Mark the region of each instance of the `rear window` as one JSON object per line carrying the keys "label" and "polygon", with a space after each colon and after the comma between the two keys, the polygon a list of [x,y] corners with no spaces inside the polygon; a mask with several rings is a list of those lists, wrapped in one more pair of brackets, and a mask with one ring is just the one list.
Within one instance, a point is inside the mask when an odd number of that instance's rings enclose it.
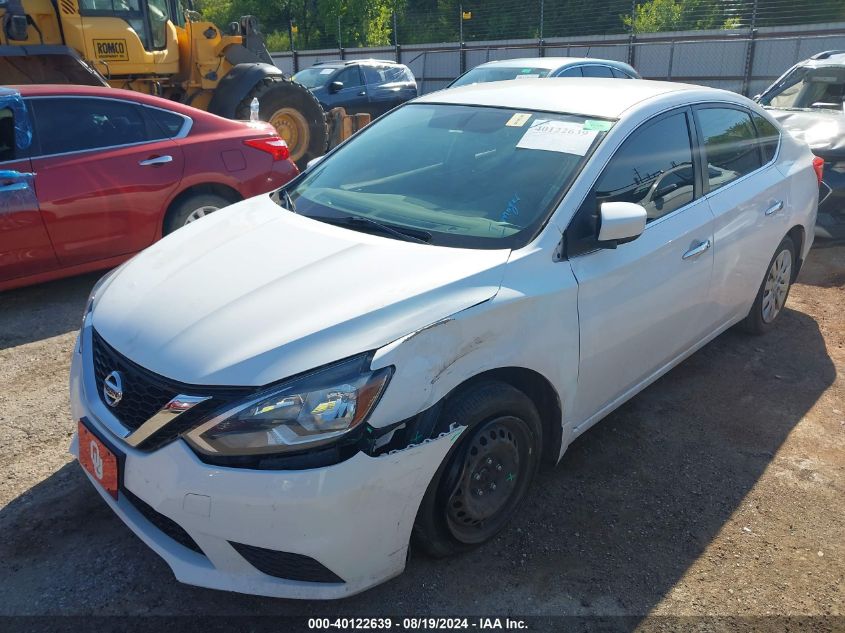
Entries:
{"label": "rear window", "polygon": [[710,190],[712,191],[756,170],[761,166],[761,158],[758,150],[757,133],[748,113],[737,109],[713,107],[698,110],[697,115],[703,137]]}
{"label": "rear window", "polygon": [[547,77],[550,71],[544,68],[539,68],[528,66],[520,66],[506,67],[496,66],[486,67],[480,66],[468,72],[454,82],[451,86],[457,86],[468,85],[476,83],[481,83],[519,79]]}
{"label": "rear window", "polygon": [[[174,113],[155,108],[146,108],[146,111],[154,123],[154,131],[162,131],[163,137],[172,138],[178,135],[184,126],[186,121],[183,117]],[[157,135],[153,134],[154,138]]]}
{"label": "rear window", "polygon": [[379,66],[371,65],[361,66],[367,84],[407,83],[414,82],[415,80],[410,70],[406,66],[384,65]]}
{"label": "rear window", "polygon": [[760,145],[764,159],[764,163],[770,162],[774,159],[780,139],[780,135],[778,130],[770,121],[756,113],[752,113],[752,117],[758,134]]}
{"label": "rear window", "polygon": [[42,155],[47,155],[132,144],[147,141],[147,128],[139,106],[135,104],[111,99],[51,97],[31,99]]}

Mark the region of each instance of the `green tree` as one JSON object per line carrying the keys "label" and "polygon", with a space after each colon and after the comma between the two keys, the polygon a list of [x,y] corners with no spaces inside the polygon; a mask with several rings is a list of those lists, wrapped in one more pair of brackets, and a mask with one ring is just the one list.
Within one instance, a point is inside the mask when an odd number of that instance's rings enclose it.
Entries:
{"label": "green tree", "polygon": [[722,5],[708,0],[650,0],[642,4],[637,4],[633,16],[627,15],[620,16],[624,25],[635,33],[643,33],[665,31],[738,28],[740,21],[738,17],[726,15]]}

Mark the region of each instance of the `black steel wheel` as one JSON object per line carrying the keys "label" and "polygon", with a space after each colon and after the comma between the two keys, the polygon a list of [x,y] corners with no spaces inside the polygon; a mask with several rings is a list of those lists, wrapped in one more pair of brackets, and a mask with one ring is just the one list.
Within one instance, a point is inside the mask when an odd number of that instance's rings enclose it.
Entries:
{"label": "black steel wheel", "polygon": [[415,543],[429,554],[440,557],[463,551],[489,540],[505,526],[523,500],[539,466],[542,428],[539,416],[533,403],[524,393],[505,383],[491,381],[473,385],[446,402],[439,425],[445,430],[452,424],[468,426],[433,478],[419,509],[414,529]]}

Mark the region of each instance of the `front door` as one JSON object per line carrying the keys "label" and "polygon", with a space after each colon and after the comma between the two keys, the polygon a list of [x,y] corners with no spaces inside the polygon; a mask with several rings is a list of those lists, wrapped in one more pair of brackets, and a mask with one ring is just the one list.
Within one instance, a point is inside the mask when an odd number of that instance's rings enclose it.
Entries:
{"label": "front door", "polygon": [[15,137],[15,111],[10,108],[0,108],[0,282],[50,271],[56,268],[58,264],[40,213],[35,191],[30,160],[19,155],[21,151]]}
{"label": "front door", "polygon": [[685,108],[646,122],[625,140],[603,171],[580,213],[592,213],[601,202],[624,201],[640,204],[647,210],[647,224],[643,234],[633,241],[613,249],[600,249],[569,257],[578,284],[578,304],[580,335],[580,354],[578,388],[574,405],[576,426],[588,427],[701,339],[713,308],[709,296],[713,262],[713,217],[706,201],[700,197],[700,184],[693,161],[691,113]]}

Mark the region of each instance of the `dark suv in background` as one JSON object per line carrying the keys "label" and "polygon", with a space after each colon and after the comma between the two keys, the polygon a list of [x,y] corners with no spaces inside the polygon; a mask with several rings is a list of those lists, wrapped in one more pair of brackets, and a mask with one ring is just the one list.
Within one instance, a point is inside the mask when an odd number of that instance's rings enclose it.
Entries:
{"label": "dark suv in background", "polygon": [[371,59],[362,60],[343,60],[320,62],[295,74],[293,80],[310,89],[326,111],[336,107],[343,107],[349,114],[364,113],[371,114],[374,118],[405,102],[418,96],[416,80],[408,67],[394,62]]}

